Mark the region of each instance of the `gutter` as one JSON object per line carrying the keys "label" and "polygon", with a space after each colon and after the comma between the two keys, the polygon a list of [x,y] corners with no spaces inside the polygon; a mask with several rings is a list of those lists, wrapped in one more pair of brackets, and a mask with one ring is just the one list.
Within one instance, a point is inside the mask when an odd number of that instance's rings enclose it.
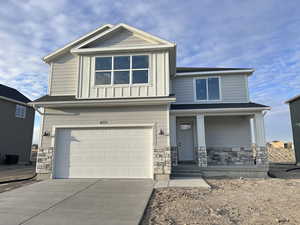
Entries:
{"label": "gutter", "polygon": [[2,96],[0,96],[0,100],[1,99],[11,102],[21,105],[29,107],[33,107],[30,103],[26,103],[16,100]]}
{"label": "gutter", "polygon": [[228,70],[212,71],[195,72],[188,72],[176,73],[175,77],[178,76],[185,76],[202,75],[219,74],[229,74],[242,73],[246,73],[250,75],[251,74],[256,70],[253,69],[250,69],[246,70]]}

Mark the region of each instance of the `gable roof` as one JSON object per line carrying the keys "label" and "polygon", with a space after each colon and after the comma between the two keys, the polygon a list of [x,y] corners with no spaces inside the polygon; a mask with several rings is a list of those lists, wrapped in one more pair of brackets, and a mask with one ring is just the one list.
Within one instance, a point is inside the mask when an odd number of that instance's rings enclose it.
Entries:
{"label": "gable roof", "polygon": [[163,45],[167,47],[173,47],[176,45],[175,44],[160,38],[156,36],[150,34],[139,29],[133,27],[126,24],[121,23],[89,39],[75,47],[72,51],[73,52],[75,52],[87,45],[90,44],[95,41],[108,36],[122,29],[124,29],[133,33],[137,35],[141,38],[153,43],[153,45],[157,45],[158,44]]}
{"label": "gable roof", "polygon": [[73,47],[90,38],[111,28],[114,26],[110,24],[106,24],[88,33],[73,41],[60,48],[42,58],[46,62],[48,62],[53,58],[59,55],[64,53],[69,50]]}
{"label": "gable roof", "polygon": [[31,101],[30,99],[25,96],[17,90],[13,88],[0,84],[0,97],[2,97],[8,100],[12,100],[24,103],[27,103]]}

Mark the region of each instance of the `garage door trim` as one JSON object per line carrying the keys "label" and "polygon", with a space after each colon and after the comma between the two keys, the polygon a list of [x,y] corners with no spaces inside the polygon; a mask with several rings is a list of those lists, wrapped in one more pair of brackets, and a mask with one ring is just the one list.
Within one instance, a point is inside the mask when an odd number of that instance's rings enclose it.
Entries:
{"label": "garage door trim", "polygon": [[[143,127],[147,128],[152,128],[152,133],[153,131],[152,138],[152,142],[154,145],[154,138],[155,136],[154,129],[153,129],[155,124],[151,123],[149,124],[107,124],[87,125],[56,125],[52,126],[51,137],[52,138],[51,142],[51,146],[53,149],[52,163],[51,178],[54,179],[56,178],[54,177],[55,171],[55,163],[56,143],[56,139],[57,129],[74,129],[79,128],[77,129],[84,128],[127,128],[125,127],[132,128],[143,128]],[[151,169],[152,173],[152,180],[153,178],[154,171],[153,164],[153,152],[151,153],[152,157],[151,156],[152,161],[151,165],[152,165]]]}

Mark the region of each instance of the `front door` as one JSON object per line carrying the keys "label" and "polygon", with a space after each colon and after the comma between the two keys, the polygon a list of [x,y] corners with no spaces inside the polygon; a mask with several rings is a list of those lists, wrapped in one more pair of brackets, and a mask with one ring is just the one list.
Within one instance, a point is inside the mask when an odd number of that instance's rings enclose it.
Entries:
{"label": "front door", "polygon": [[179,161],[193,161],[194,159],[194,119],[191,117],[177,117],[177,137],[178,157]]}

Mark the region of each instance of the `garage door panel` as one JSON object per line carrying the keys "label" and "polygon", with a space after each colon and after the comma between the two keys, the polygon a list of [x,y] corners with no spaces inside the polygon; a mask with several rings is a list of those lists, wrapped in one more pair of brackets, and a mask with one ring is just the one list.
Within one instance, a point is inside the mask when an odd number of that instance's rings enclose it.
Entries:
{"label": "garage door panel", "polygon": [[56,137],[55,169],[54,174],[56,178],[97,178],[101,177],[106,178],[148,178],[152,177],[152,129],[148,128],[138,128],[108,128],[86,129],[58,129]]}

